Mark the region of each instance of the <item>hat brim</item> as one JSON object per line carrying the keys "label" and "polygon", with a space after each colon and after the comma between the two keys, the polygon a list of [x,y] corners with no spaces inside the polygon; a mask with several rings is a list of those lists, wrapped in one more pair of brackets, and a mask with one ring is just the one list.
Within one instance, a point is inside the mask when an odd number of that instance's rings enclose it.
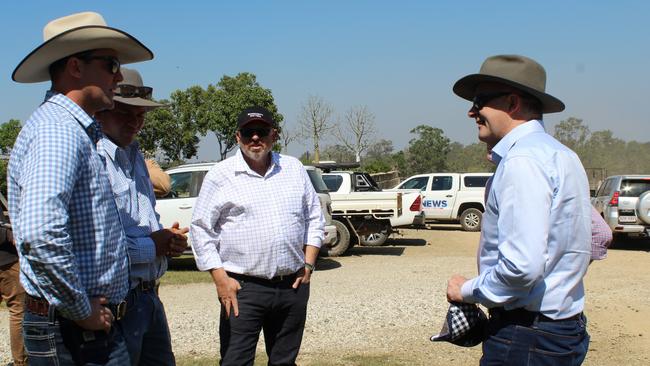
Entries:
{"label": "hat brim", "polygon": [[127,105],[143,107],[150,109],[153,109],[166,106],[164,104],[158,103],[147,99],[136,97],[138,98],[126,98],[119,96],[114,96],[113,100]]}
{"label": "hat brim", "polygon": [[275,125],[272,123],[266,120],[259,118],[252,118],[254,119],[247,120],[247,121],[243,123],[238,125],[238,129],[240,129],[250,123],[255,122],[257,121],[262,122],[272,127],[273,128],[275,128]]}
{"label": "hat brim", "polygon": [[12,74],[12,79],[17,82],[26,83],[36,83],[50,80],[49,66],[56,61],[79,52],[96,49],[114,49],[121,64],[126,64],[154,59],[153,53],[137,39],[125,32],[111,27],[93,25],[75,28],[51,38],[35,49],[21,61]]}
{"label": "hat brim", "polygon": [[483,74],[471,74],[460,79],[453,85],[453,92],[460,97],[467,100],[472,101],[476,93],[476,88],[479,84],[491,82],[503,84],[511,86],[533,96],[542,103],[542,113],[554,113],[563,111],[565,107],[564,103],[555,97],[549,94],[543,93],[527,86],[510,80],[495,76]]}

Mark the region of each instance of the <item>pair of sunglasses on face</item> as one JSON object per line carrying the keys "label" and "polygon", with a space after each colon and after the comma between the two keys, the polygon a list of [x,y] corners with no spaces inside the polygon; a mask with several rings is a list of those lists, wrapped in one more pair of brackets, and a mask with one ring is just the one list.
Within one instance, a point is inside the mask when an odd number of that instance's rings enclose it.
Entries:
{"label": "pair of sunglasses on face", "polygon": [[479,112],[486,104],[495,99],[506,95],[513,94],[512,92],[498,92],[494,93],[479,94],[475,95],[472,102],[473,102],[472,109],[474,109]]}
{"label": "pair of sunglasses on face", "polygon": [[120,70],[121,64],[118,58],[111,56],[105,55],[107,56],[90,56],[78,57],[87,62],[94,60],[100,60],[105,62],[107,67],[107,71],[114,76]]}
{"label": "pair of sunglasses on face", "polygon": [[144,86],[137,86],[126,84],[119,84],[114,94],[126,98],[137,98],[137,97],[150,100],[152,98],[152,94],[153,88]]}
{"label": "pair of sunglasses on face", "polygon": [[271,128],[265,127],[257,127],[253,128],[244,128],[238,131],[243,138],[250,139],[252,139],[256,134],[259,138],[263,138],[266,137],[270,134],[271,130]]}

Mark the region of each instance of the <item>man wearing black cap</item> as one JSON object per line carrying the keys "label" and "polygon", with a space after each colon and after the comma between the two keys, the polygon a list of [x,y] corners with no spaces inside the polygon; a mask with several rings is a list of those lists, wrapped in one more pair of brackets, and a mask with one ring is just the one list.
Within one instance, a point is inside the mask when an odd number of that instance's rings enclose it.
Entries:
{"label": "man wearing black cap", "polygon": [[159,216],[154,210],[156,201],[154,191],[144,159],[135,138],[144,125],[145,115],[148,111],[164,106],[151,100],[153,88],[145,86],[139,73],[135,70],[122,68],[123,80],[119,83],[115,93],[115,108],[97,113],[104,135],[97,144],[98,151],[105,159],[108,174],[126,235],[130,262],[130,290],[127,296],[127,308],[123,323],[124,334],[132,365],[147,365],[158,366],[175,364],[166,314],[157,292],[157,282],[167,269],[167,257],[179,256],[187,247],[186,228],[180,229],[178,223],[169,228],[163,228],[159,221]]}
{"label": "man wearing black cap", "polygon": [[481,304],[489,308],[488,337],[483,343],[482,365],[531,365],[544,364],[580,365],[585,358],[589,341],[584,314],[584,294],[583,280],[591,255],[591,210],[587,177],[577,155],[544,131],[542,114],[563,111],[564,103],[545,92],[546,74],[543,67],[532,59],[516,55],[500,55],[487,58],[478,73],[461,78],[453,87],[454,93],[473,103],[467,115],[477,123],[479,140],[492,147],[491,159],[497,166],[487,197],[479,247],[479,276],[469,279],[456,274],[450,278],[447,291],[448,300]]}
{"label": "man wearing black cap", "polygon": [[260,107],[245,109],[239,116],[236,138],[240,148],[235,155],[215,165],[205,177],[193,214],[191,228],[192,245],[198,269],[211,272],[221,305],[220,338],[221,365],[253,365],[259,334],[263,329],[269,365],[294,365],[300,347],[306,316],[310,280],[324,233],[324,222],[319,201],[303,165],[295,158],[271,152],[277,137],[277,128],[270,111]]}

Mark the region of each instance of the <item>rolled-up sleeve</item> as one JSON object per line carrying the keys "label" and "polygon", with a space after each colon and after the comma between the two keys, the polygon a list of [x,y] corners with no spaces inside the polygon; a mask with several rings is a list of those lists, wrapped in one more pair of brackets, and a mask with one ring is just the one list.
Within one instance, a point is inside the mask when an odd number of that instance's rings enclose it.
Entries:
{"label": "rolled-up sleeve", "polygon": [[305,244],[308,245],[320,248],[324,237],[324,229],[325,221],[322,209],[318,195],[315,191],[313,186],[305,169],[302,169],[302,175],[304,191],[304,212],[306,229],[305,232]]}
{"label": "rolled-up sleeve", "polygon": [[224,267],[218,250],[220,241],[218,231],[214,229],[220,216],[220,208],[218,204],[219,191],[211,171],[205,178],[195,205],[190,228],[191,243],[198,270],[204,271]]}

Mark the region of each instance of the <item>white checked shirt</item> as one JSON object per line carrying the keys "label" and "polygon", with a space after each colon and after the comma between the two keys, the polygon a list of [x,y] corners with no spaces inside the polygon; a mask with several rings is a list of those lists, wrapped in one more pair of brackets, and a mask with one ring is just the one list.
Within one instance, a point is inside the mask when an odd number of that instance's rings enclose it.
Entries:
{"label": "white checked shirt", "polygon": [[152,232],[162,229],[159,220],[159,216],[154,209],[156,203],[152,185],[144,159],[136,141],[124,148],[119,147],[104,135],[97,144],[99,154],[106,158],[106,167],[121,220],[127,239],[130,262],[130,286],[134,289],[141,281],[152,281],[161,277],[167,269],[167,260],[165,256],[156,256],[156,247],[150,236]]}
{"label": "white checked shirt", "polygon": [[324,221],[318,197],[302,164],[295,158],[272,152],[272,163],[265,175],[261,176],[252,170],[245,161],[240,150],[235,155],[217,164],[206,175],[194,209],[191,227],[192,246],[198,268],[203,271],[223,267],[226,271],[264,278],[293,273],[304,267],[304,245],[320,247],[324,234]]}

